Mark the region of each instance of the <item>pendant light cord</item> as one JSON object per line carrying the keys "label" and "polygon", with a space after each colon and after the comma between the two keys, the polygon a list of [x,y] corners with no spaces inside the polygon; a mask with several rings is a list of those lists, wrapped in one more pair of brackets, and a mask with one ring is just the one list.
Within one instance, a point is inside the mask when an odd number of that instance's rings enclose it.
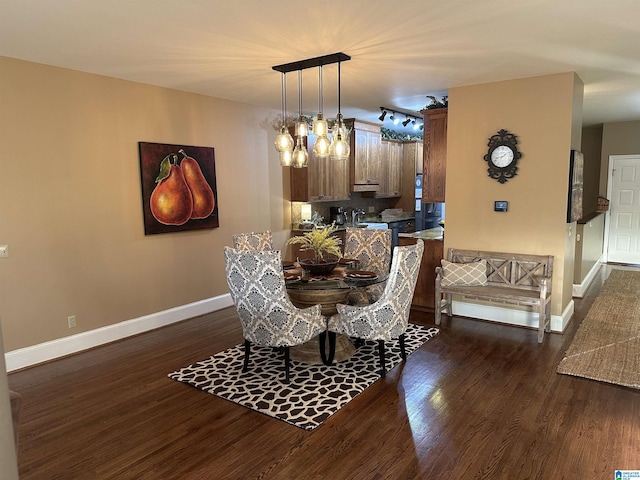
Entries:
{"label": "pendant light cord", "polygon": [[300,69],[298,72],[298,85],[299,89],[298,90],[299,110],[299,117],[302,117],[302,72]]}
{"label": "pendant light cord", "polygon": [[286,127],[286,116],[285,118],[286,112],[286,73],[283,72],[282,75],[281,79],[282,83],[282,116],[282,125]]}
{"label": "pendant light cord", "polygon": [[322,70],[322,66],[320,66],[319,71],[319,113],[323,114],[323,91]]}
{"label": "pendant light cord", "polygon": [[341,111],[341,69],[340,71],[341,62],[338,62],[338,112],[340,115]]}

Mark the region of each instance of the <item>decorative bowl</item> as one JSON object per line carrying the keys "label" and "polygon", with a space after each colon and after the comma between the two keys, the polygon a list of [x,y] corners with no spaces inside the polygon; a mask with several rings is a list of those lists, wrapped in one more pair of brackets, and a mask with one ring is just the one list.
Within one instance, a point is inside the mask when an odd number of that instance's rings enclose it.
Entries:
{"label": "decorative bowl", "polygon": [[338,264],[338,260],[324,263],[316,263],[311,260],[301,260],[300,264],[303,269],[308,271],[312,275],[326,275],[332,272]]}

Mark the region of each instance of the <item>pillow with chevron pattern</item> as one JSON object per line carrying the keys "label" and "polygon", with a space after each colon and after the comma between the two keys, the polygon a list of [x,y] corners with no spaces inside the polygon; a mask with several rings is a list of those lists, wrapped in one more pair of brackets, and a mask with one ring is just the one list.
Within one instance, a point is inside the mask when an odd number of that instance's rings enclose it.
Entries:
{"label": "pillow with chevron pattern", "polygon": [[487,284],[486,267],[486,260],[481,260],[476,262],[466,263],[455,263],[442,259],[441,261],[444,273],[441,283],[442,286],[450,286],[454,285],[469,286],[481,286]]}

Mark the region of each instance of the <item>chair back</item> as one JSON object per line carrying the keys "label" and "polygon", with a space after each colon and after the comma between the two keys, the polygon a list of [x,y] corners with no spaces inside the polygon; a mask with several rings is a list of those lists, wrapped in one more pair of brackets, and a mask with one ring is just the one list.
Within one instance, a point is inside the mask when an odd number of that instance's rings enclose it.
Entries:
{"label": "chair back", "polygon": [[424,241],[419,239],[415,245],[398,246],[394,247],[393,256],[389,277],[384,291],[380,299],[375,303],[380,304],[385,302],[389,302],[393,304],[393,309],[398,315],[395,319],[401,326],[402,332],[407,328],[411,305],[419,272],[421,262],[424,249]]}
{"label": "chair back", "polygon": [[283,275],[280,251],[256,251],[240,250],[224,247],[226,276],[231,296],[242,324],[244,338],[257,345],[278,347],[303,343],[323,330],[325,325],[324,319],[320,314],[320,307],[303,311],[294,306],[287,294]]}
{"label": "chair back", "polygon": [[345,234],[344,258],[359,260],[358,269],[373,271],[379,274],[388,274],[391,261],[391,246],[392,234],[391,230],[386,229],[353,228],[347,227]]}
{"label": "chair back", "polygon": [[424,249],[424,243],[419,239],[415,245],[399,246],[395,247],[390,271],[384,291],[378,300],[368,305],[360,306],[344,305],[340,304],[336,306],[338,313],[329,319],[328,327],[330,331],[368,340],[389,340],[397,338],[406,331],[409,319],[410,309]]}
{"label": "chair back", "polygon": [[271,231],[267,231],[258,233],[238,234],[233,235],[233,240],[234,248],[239,250],[256,251],[273,251],[273,240]]}

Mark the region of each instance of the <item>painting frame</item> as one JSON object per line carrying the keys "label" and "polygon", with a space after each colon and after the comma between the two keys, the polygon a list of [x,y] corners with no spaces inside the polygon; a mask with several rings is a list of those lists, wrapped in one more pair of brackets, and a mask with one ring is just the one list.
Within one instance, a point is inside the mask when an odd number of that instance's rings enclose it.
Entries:
{"label": "painting frame", "polygon": [[213,147],[147,142],[138,142],[144,229],[146,235],[219,228],[219,211],[215,162],[215,152]]}
{"label": "painting frame", "polygon": [[583,153],[577,150],[571,150],[570,159],[568,195],[567,216],[567,223],[571,223],[579,221],[583,216],[584,175],[584,158]]}

